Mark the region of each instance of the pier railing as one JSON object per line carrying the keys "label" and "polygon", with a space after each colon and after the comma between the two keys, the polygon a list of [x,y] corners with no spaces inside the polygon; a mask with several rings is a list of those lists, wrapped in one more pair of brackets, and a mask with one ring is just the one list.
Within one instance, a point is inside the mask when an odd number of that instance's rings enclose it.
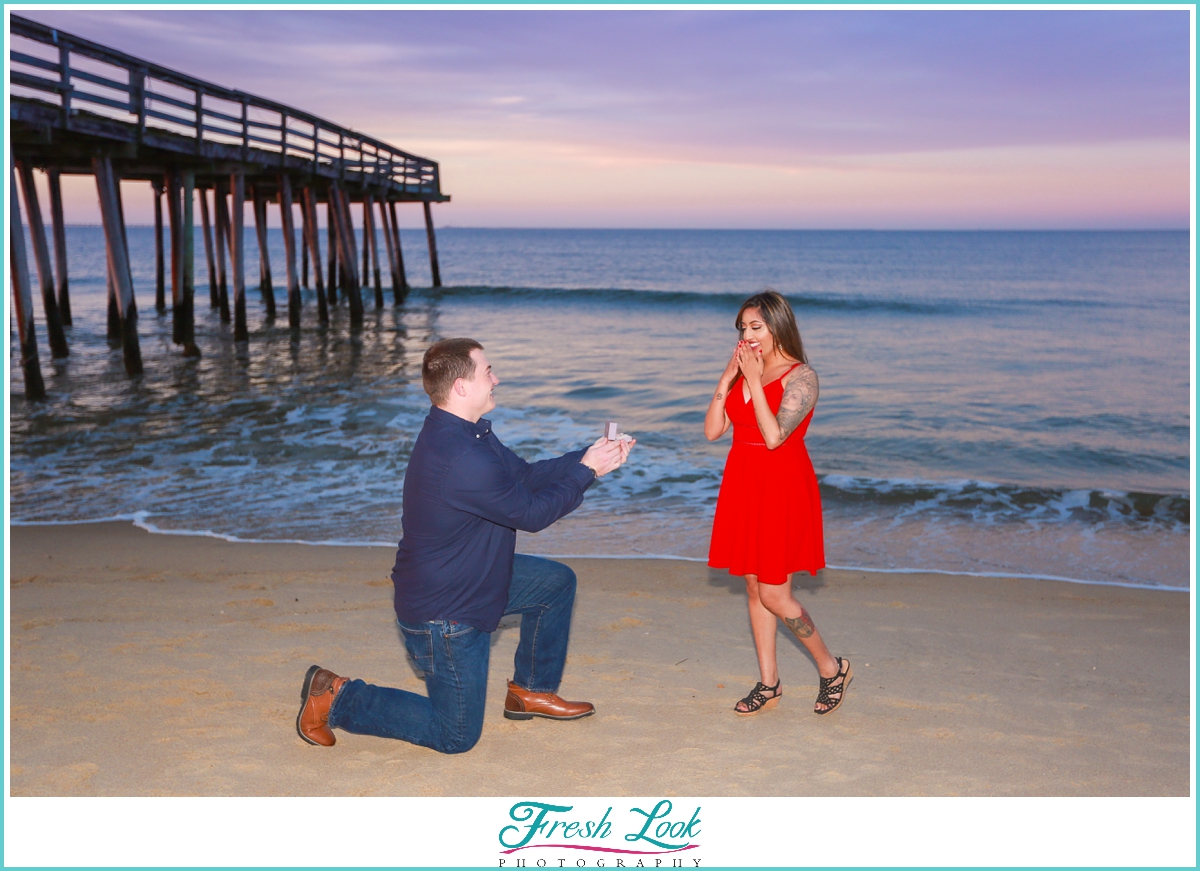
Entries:
{"label": "pier railing", "polygon": [[237,161],[293,172],[302,171],[371,189],[388,199],[442,201],[438,164],[295,108],[198,79],[16,15],[11,15],[10,84],[14,119],[29,108],[30,121],[109,139],[128,137],[140,144],[195,156]]}

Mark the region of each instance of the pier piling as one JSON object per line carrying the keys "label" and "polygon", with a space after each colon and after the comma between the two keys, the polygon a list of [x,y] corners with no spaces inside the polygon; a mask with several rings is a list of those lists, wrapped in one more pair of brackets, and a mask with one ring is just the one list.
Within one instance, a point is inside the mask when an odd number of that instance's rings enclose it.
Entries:
{"label": "pier piling", "polygon": [[182,178],[178,169],[171,169],[166,176],[166,188],[168,204],[167,212],[169,223],[171,274],[172,337],[174,344],[183,344],[182,301],[183,265],[182,194]]}
{"label": "pier piling", "polygon": [[[358,286],[357,257],[357,241],[348,206],[348,197],[339,187],[335,198],[339,237],[338,261],[339,273],[339,298],[346,300],[349,306],[351,286]],[[349,234],[349,238],[353,244],[347,244],[346,234]]]}
{"label": "pier piling", "polygon": [[442,287],[440,275],[435,233],[429,202],[423,203],[432,278],[432,287]]}
{"label": "pier piling", "polygon": [[32,167],[27,161],[17,161],[17,168],[21,178],[21,185],[28,215],[30,239],[33,247],[43,304],[43,308],[52,358],[64,358],[70,355],[62,323],[59,317],[49,250],[47,243]]}
{"label": "pier piling", "polygon": [[193,169],[183,170],[181,175],[182,189],[182,285],[181,310],[178,321],[182,324],[181,337],[184,357],[199,357],[201,353],[195,342],[194,298],[195,294],[194,259],[194,206],[195,178]]}
{"label": "pier piling", "polygon": [[343,277],[347,284],[345,288],[348,301],[351,326],[356,328],[363,326],[364,314],[360,290],[357,280],[357,252],[348,199],[336,183],[330,186],[329,194],[331,203],[337,216],[337,237],[339,245],[339,262],[343,267]]}
{"label": "pier piling", "polygon": [[112,167],[111,157],[105,156],[93,158],[93,168],[97,185],[107,250],[119,319],[125,367],[129,375],[140,375],[143,370],[136,325],[137,320],[124,223],[119,194],[119,185]]}
{"label": "pier piling", "polygon": [[115,279],[111,253],[106,250],[106,289],[107,311],[106,338],[110,347],[119,348],[122,344],[122,332],[120,310],[117,300],[117,287]]}
{"label": "pier piling", "polygon": [[253,204],[260,259],[260,289],[262,293],[268,318],[274,318],[276,313],[275,299],[272,281],[268,247],[267,220],[267,198],[256,185],[253,194]]}
{"label": "pier piling", "polygon": [[56,291],[60,319],[64,327],[72,325],[72,319],[69,294],[67,251],[64,216],[61,188],[60,171],[55,168],[47,169],[51,207],[52,227],[55,253]]}
{"label": "pier piling", "polygon": [[310,251],[318,303],[318,317],[321,324],[328,324],[329,320],[328,304],[324,284],[315,194],[311,187],[305,187],[302,192],[302,211],[304,215],[304,223],[306,249]]}
{"label": "pier piling", "polygon": [[214,200],[216,247],[218,276],[218,292],[220,319],[227,323],[231,321],[226,264],[226,247],[229,241],[229,219],[226,184],[223,180],[216,180],[214,187]]}
{"label": "pier piling", "polygon": [[132,278],[132,266],[129,257],[129,251],[127,231],[123,207],[123,196],[120,184],[121,176],[114,168],[112,175],[116,196],[117,218],[126,256],[126,265],[130,278],[129,287],[130,285],[129,310],[136,322],[138,311]]}
{"label": "pier piling", "polygon": [[301,245],[301,283],[303,287],[309,288],[309,250],[307,242],[307,230],[304,226],[306,219],[303,208],[301,208],[301,220],[302,228],[301,233],[303,241]]}
{"label": "pier piling", "polygon": [[289,326],[294,330],[299,330],[301,323],[300,319],[301,301],[300,287],[296,267],[296,248],[293,222],[294,218],[291,185],[288,175],[282,175],[279,179],[280,202],[282,231],[284,239],[287,277]]}
{"label": "pier piling", "polygon": [[19,203],[16,194],[16,173],[10,169],[10,265],[13,296],[13,314],[16,321],[26,399],[39,401],[47,396],[40,369],[34,320],[31,282],[24,242],[24,234]]}
{"label": "pier piling", "polygon": [[383,233],[392,289],[395,303],[399,305],[402,301],[397,272],[395,254],[388,215],[387,202],[380,201],[379,208],[381,229]]}
{"label": "pier piling", "polygon": [[397,297],[397,304],[404,302],[402,297],[407,295],[409,287],[407,280],[401,246],[400,235],[395,206],[395,202],[389,202],[389,215],[396,257],[396,261],[399,283],[404,295]]}
{"label": "pier piling", "polygon": [[230,208],[231,221],[230,226],[230,250],[234,287],[234,341],[247,341],[249,337],[247,319],[244,266],[244,229],[245,179],[242,171],[236,171],[231,175],[230,184],[232,198]]}
{"label": "pier piling", "polygon": [[327,294],[329,305],[336,305],[338,301],[338,287],[340,279],[338,264],[339,256],[338,233],[337,229],[338,221],[331,188],[327,205],[327,246],[329,250],[328,259]]}
{"label": "pier piling", "polygon": [[163,212],[162,207],[163,185],[160,180],[152,180],[151,185],[154,197],[155,267],[155,308],[161,314],[165,312],[165,273],[163,231]]}
{"label": "pier piling", "polygon": [[370,266],[369,239],[368,228],[370,223],[369,208],[368,210],[369,193],[364,198],[362,212],[362,273],[361,286],[368,289],[371,285]]}
{"label": "pier piling", "polygon": [[216,269],[214,260],[213,235],[208,204],[208,188],[198,188],[198,192],[201,211],[202,231],[204,240],[210,295],[210,307],[214,309],[219,308],[220,302]]}
{"label": "pier piling", "polygon": [[[381,309],[384,305],[384,301],[379,261],[377,237],[374,220],[374,199],[369,193],[364,196],[364,245],[369,244],[371,264],[373,272],[376,307]],[[364,263],[366,259],[366,251],[364,247]],[[368,282],[364,271],[364,283]]]}

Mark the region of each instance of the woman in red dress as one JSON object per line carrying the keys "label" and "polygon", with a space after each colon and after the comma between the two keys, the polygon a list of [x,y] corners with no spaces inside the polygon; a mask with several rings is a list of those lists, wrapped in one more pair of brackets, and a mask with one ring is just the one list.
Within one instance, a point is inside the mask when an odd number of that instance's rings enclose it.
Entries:
{"label": "woman in red dress", "polygon": [[733,426],[733,440],[718,497],[708,564],[745,577],[751,625],[762,679],[734,708],[738,714],[753,714],[775,705],[782,694],[776,658],[777,618],[781,618],[814,658],[821,679],[814,711],[822,715],[838,708],[852,676],[849,660],[833,657],[805,608],[792,595],[790,582],[793,571],[815,573],[825,566],[820,499],[816,477],[803,440],[819,393],[817,374],[808,364],[793,313],[786,299],[771,289],[747,299],[734,321],[741,338],[720,379],[706,415],[705,436],[713,442]]}

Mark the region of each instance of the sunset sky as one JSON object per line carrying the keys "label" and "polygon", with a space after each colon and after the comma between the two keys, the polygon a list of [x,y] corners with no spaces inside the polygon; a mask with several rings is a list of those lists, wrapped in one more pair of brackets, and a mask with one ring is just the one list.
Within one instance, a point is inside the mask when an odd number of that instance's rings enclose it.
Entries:
{"label": "sunset sky", "polygon": [[[438,225],[539,227],[875,228],[1186,228],[1190,210],[1190,23],[1187,11],[1123,10],[588,10],[147,11],[59,10],[40,7],[20,14],[199,77],[296,106],[438,161],[452,203],[434,207]],[[82,178],[69,187],[69,221],[98,221],[93,183]],[[141,223],[151,214],[149,197],[126,199],[131,222]]]}

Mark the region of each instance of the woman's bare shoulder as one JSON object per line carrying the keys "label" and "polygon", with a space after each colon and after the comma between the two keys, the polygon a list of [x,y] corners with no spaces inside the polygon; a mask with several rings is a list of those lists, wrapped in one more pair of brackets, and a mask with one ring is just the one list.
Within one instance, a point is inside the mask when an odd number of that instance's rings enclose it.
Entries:
{"label": "woman's bare shoulder", "polygon": [[794,379],[799,378],[803,381],[815,383],[818,380],[816,370],[808,363],[799,363],[787,372],[782,379],[784,388]]}

